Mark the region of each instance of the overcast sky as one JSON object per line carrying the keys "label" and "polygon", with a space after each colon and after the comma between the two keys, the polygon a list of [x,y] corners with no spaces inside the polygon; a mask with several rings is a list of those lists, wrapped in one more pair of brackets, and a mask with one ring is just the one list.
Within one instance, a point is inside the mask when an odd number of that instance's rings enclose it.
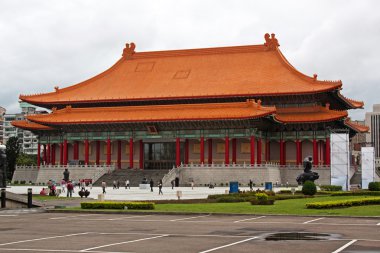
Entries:
{"label": "overcast sky", "polygon": [[349,112],[353,119],[363,119],[365,111],[372,110],[373,103],[380,103],[380,1],[349,0],[335,1],[281,0],[277,1],[199,0],[184,1],[176,0],[129,1],[125,0],[43,0],[0,0],[0,106],[5,107],[9,113],[18,112],[18,95],[53,91],[54,86],[66,87],[89,78],[107,69],[120,58],[125,43],[132,41],[136,43],[136,51],[167,50],[175,49],[262,44],[264,40],[263,35],[268,32],[275,33],[279,41],[281,50],[295,68],[308,75],[317,73],[319,79],[336,80],[340,78],[343,82],[343,94],[347,97],[365,102],[365,110],[357,110]]}

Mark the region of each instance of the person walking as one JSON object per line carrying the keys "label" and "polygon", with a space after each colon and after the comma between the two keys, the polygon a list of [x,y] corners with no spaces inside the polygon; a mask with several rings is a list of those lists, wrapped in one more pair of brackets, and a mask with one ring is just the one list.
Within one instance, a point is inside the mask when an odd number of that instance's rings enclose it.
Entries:
{"label": "person walking", "polygon": [[130,190],[130,183],[128,179],[125,181],[125,189],[129,188]]}
{"label": "person walking", "polygon": [[119,189],[120,185],[120,181],[118,179],[117,181],[117,189]]}
{"label": "person walking", "polygon": [[67,197],[72,197],[72,194],[74,190],[74,188],[73,184],[69,181],[67,184]]}
{"label": "person walking", "polygon": [[102,186],[103,194],[107,193],[106,192],[106,182],[104,181],[102,181],[101,186]]}
{"label": "person walking", "polygon": [[253,190],[253,182],[250,178],[249,186],[251,191]]}
{"label": "person walking", "polygon": [[113,189],[116,189],[117,187],[117,183],[115,179],[113,182]]}
{"label": "person walking", "polygon": [[153,180],[151,178],[150,183],[151,192],[153,192],[153,188],[154,184]]}
{"label": "person walking", "polygon": [[172,189],[174,189],[174,180],[172,180],[171,183]]}
{"label": "person walking", "polygon": [[194,188],[194,180],[191,181],[191,187],[193,191]]}
{"label": "person walking", "polygon": [[159,195],[162,194],[163,196],[162,187],[162,180],[160,180],[158,184],[159,191]]}
{"label": "person walking", "polygon": [[62,180],[61,183],[61,188],[62,192],[67,192],[65,191],[66,187],[67,184],[65,180]]}

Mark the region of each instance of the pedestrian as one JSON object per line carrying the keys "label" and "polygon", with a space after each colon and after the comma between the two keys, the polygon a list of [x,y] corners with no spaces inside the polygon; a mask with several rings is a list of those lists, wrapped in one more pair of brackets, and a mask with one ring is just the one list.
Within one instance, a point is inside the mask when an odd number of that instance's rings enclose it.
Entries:
{"label": "pedestrian", "polygon": [[92,181],[90,181],[89,184],[90,189],[92,189]]}
{"label": "pedestrian", "polygon": [[117,189],[119,189],[120,185],[120,183],[118,179],[117,181]]}
{"label": "pedestrian", "polygon": [[151,192],[153,192],[153,188],[154,184],[153,180],[151,178],[150,183]]}
{"label": "pedestrian", "polygon": [[128,179],[125,181],[125,189],[129,188],[130,190],[130,183]]}
{"label": "pedestrian", "polygon": [[106,182],[104,181],[102,181],[101,186],[102,186],[103,194],[107,193],[106,192]]}
{"label": "pedestrian", "polygon": [[194,180],[191,181],[191,187],[193,191],[194,185]]}
{"label": "pedestrian", "polygon": [[72,193],[74,192],[74,186],[70,180],[67,184],[67,197],[72,197]]}
{"label": "pedestrian", "polygon": [[253,190],[253,182],[250,178],[249,186],[251,191]]}
{"label": "pedestrian", "polygon": [[66,181],[64,180],[61,181],[61,186],[62,192],[67,192],[65,191],[66,187]]}
{"label": "pedestrian", "polygon": [[158,184],[159,190],[159,195],[162,194],[163,196],[162,187],[162,180],[160,180]]}
{"label": "pedestrian", "polygon": [[113,183],[113,189],[116,189],[117,185],[116,180],[114,180]]}
{"label": "pedestrian", "polygon": [[174,189],[174,180],[172,180],[171,183],[172,189]]}

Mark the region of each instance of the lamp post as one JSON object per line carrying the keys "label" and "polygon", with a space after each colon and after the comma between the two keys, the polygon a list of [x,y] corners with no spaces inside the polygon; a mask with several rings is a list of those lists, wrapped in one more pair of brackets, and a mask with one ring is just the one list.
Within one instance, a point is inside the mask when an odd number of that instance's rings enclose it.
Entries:
{"label": "lamp post", "polygon": [[6,186],[6,177],[7,179],[6,170],[6,146],[4,145],[0,145],[0,186],[1,188],[5,188]]}

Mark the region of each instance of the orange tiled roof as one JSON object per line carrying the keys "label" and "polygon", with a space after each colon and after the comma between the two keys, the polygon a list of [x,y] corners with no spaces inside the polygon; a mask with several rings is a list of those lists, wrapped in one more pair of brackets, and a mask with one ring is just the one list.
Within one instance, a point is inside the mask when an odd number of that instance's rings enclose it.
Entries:
{"label": "orange tiled roof", "polygon": [[339,92],[338,91],[338,96],[341,98],[348,104],[353,108],[363,108],[364,104],[364,102],[362,101],[358,101],[351,99],[348,98],[343,95]]}
{"label": "orange tiled roof", "polygon": [[278,48],[277,38],[268,36],[264,45],[258,45],[212,48],[181,50],[145,52],[135,52],[135,44],[127,45],[120,60],[108,70],[83,82],[61,89],[55,86],[55,92],[32,95],[20,95],[20,100],[41,105],[59,104],[63,105],[81,103],[130,101],[137,100],[150,100],[222,97],[273,95],[300,94],[305,94],[335,90],[341,87],[341,81],[323,81],[317,80],[317,76],[312,77],[304,75],[298,71],[287,61]]}
{"label": "orange tiled roof", "polygon": [[326,107],[320,106],[311,106],[307,107],[297,107],[281,108],[277,108],[277,112],[275,116],[276,120],[282,123],[296,123],[317,122],[324,122],[337,120],[345,118],[348,114],[347,111],[340,111],[330,110],[327,105]]}
{"label": "orange tiled roof", "polygon": [[20,120],[18,121],[12,121],[11,124],[15,127],[27,130],[54,130],[54,128],[36,123],[25,120]]}
{"label": "orange tiled roof", "polygon": [[186,104],[166,105],[134,106],[112,107],[82,108],[72,108],[68,106],[64,109],[58,110],[53,110],[53,113],[45,115],[33,115],[27,116],[28,120],[41,124],[55,125],[70,124],[114,123],[148,122],[157,121],[175,121],[198,120],[213,120],[236,119],[249,119],[263,117],[275,113],[275,107],[265,107],[261,106],[261,102],[256,103],[252,100],[247,100],[247,102],[227,103]]}
{"label": "orange tiled roof", "polygon": [[345,125],[357,132],[361,133],[365,133],[369,131],[369,127],[365,125],[362,125],[358,123],[354,122],[351,121],[350,118],[347,118],[344,122]]}

